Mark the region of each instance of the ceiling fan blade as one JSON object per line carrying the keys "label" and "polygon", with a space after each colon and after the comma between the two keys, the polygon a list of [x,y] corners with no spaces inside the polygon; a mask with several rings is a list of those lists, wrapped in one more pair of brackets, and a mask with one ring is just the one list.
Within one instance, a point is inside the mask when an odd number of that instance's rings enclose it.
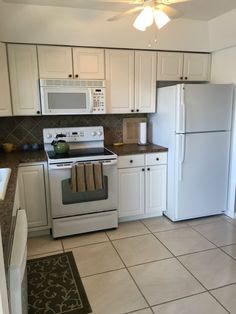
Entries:
{"label": "ceiling fan blade", "polygon": [[132,9],[125,11],[112,17],[107,20],[108,21],[114,21],[126,16],[142,10],[143,8],[141,5],[140,7],[136,7]]}
{"label": "ceiling fan blade", "polygon": [[175,3],[189,2],[193,0],[161,0],[160,3],[166,5],[177,4]]}
{"label": "ceiling fan blade", "polygon": [[170,19],[174,19],[180,17],[182,15],[180,11],[169,6],[168,5],[160,4],[161,5],[157,5],[156,8],[161,10],[162,11],[167,14]]}

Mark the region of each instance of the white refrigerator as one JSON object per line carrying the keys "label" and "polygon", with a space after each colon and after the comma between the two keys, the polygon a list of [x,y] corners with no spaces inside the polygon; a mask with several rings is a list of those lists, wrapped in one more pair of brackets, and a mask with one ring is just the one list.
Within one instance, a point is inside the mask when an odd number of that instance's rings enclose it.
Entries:
{"label": "white refrigerator", "polygon": [[206,216],[223,213],[227,208],[227,192],[228,186],[229,164],[231,122],[233,98],[233,85],[227,84],[181,84],[157,89],[157,113],[149,115],[149,141],[155,144],[159,144],[168,148],[167,208],[165,215],[174,221]]}

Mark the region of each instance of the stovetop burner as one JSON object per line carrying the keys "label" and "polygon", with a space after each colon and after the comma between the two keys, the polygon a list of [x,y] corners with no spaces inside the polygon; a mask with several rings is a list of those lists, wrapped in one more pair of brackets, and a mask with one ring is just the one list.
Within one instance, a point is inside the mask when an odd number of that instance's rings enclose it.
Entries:
{"label": "stovetop burner", "polygon": [[68,153],[64,154],[57,154],[53,151],[47,151],[47,152],[49,159],[65,159],[86,157],[101,156],[108,156],[115,155],[104,147],[100,147],[98,148],[94,148],[76,149],[70,150]]}

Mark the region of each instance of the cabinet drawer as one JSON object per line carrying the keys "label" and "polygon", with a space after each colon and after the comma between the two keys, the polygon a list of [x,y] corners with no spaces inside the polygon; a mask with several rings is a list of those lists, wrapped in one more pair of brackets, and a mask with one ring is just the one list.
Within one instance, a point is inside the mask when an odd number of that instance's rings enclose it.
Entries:
{"label": "cabinet drawer", "polygon": [[137,155],[132,155],[122,156],[118,157],[118,168],[128,168],[133,167],[144,166],[145,156],[144,154],[141,154]]}
{"label": "cabinet drawer", "polygon": [[151,154],[146,154],[145,166],[146,165],[154,165],[167,164],[167,153],[149,153]]}

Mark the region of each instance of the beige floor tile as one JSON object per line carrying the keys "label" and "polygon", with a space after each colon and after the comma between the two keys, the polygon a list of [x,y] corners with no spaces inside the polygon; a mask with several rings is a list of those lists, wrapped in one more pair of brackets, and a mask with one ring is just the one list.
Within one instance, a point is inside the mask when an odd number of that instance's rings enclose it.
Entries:
{"label": "beige floor tile", "polygon": [[66,238],[62,239],[62,244],[63,242],[64,249],[73,248],[86,245],[104,242],[109,241],[108,237],[106,236],[105,232],[98,232],[94,233],[90,233]]}
{"label": "beige floor tile", "polygon": [[148,228],[150,230],[153,232],[157,232],[169,230],[185,227],[188,225],[184,222],[172,222],[168,219],[166,217],[162,216],[163,217],[151,218],[150,218],[142,220],[142,221]]}
{"label": "beige floor tile", "polygon": [[149,309],[145,309],[137,311],[130,313],[131,314],[150,314],[154,313],[150,310],[152,309],[147,308]]}
{"label": "beige floor tile", "polygon": [[145,235],[129,238],[112,241],[122,259],[126,265],[126,266],[130,266],[139,264],[152,261],[163,259],[170,257],[173,255],[151,234],[147,234],[149,235]]}
{"label": "beige floor tile", "polygon": [[148,305],[147,304],[133,281],[127,270],[123,269],[93,276],[83,278],[82,280],[91,306],[94,314],[122,314],[128,312],[133,311],[144,308]]}
{"label": "beige floor tile", "polygon": [[61,241],[62,240],[56,240],[51,237],[52,236],[47,235],[47,236],[36,237],[28,239],[27,245],[28,255],[29,256],[43,254],[52,252],[64,250],[63,249]]}
{"label": "beige floor tile", "polygon": [[141,222],[137,221],[131,221],[133,222],[128,222],[120,223],[118,229],[109,231],[107,233],[108,237],[112,240],[118,239],[135,236],[145,234],[151,233],[150,232]]}
{"label": "beige floor tile", "polygon": [[133,277],[147,300],[151,306],[183,297],[202,292],[205,290],[198,282],[175,258],[150,263],[142,265],[131,267],[129,269]]}
{"label": "beige floor tile", "polygon": [[124,266],[118,255],[115,250],[112,246],[110,242],[101,243],[77,248],[75,248],[72,250],[79,272],[82,277],[112,270],[123,268]]}
{"label": "beige floor tile", "polygon": [[29,256],[28,255],[27,260],[30,260],[43,257],[50,256],[63,253],[62,249],[61,251],[58,251],[46,253],[37,255]]}
{"label": "beige floor tile", "polygon": [[192,226],[197,225],[209,223],[218,222],[224,220],[224,215],[219,215],[215,216],[208,217],[202,218],[198,218],[185,221],[188,222],[186,223]]}
{"label": "beige floor tile", "polygon": [[208,249],[214,248],[216,247],[197,232],[191,228],[182,228],[180,229],[173,230],[161,232],[155,234],[158,239],[175,255],[179,255],[191,253],[199,251],[207,250]]}
{"label": "beige floor tile", "polygon": [[218,287],[236,282],[236,261],[234,260],[219,249],[213,249],[213,250],[202,252],[192,254],[179,257],[179,259],[194,276],[208,289],[213,289]]}
{"label": "beige floor tile", "polygon": [[224,220],[218,222],[205,224],[201,225],[193,226],[194,229],[198,231],[210,241],[214,243],[215,245],[220,246],[230,245],[231,244],[236,243],[236,226]]}
{"label": "beige floor tile", "polygon": [[220,301],[223,306],[232,314],[236,314],[236,285],[234,285],[236,284],[232,285],[213,290],[211,292],[216,298],[216,299]]}
{"label": "beige floor tile", "polygon": [[197,295],[178,300],[172,302],[157,306],[153,308],[154,313],[161,314],[196,314],[225,314],[227,313],[221,305],[208,293],[205,293]]}
{"label": "beige floor tile", "polygon": [[226,253],[230,255],[234,258],[236,259],[236,243],[235,245],[231,245],[223,247],[221,247],[222,250],[226,252]]}

